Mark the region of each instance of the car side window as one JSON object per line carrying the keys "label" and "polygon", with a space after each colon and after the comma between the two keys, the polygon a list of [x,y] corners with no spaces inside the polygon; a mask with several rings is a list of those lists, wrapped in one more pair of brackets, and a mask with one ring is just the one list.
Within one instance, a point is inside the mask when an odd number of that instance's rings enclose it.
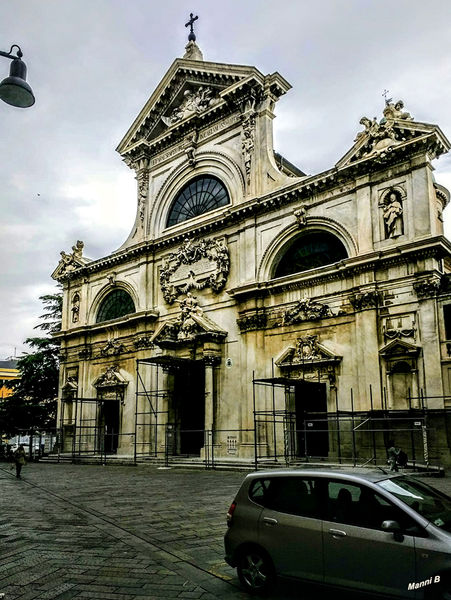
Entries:
{"label": "car side window", "polygon": [[318,489],[314,479],[297,477],[276,477],[270,479],[268,485],[264,491],[264,498],[262,504],[266,507],[275,511],[305,517],[319,518],[320,512],[320,505],[318,501]]}
{"label": "car side window", "polygon": [[254,481],[251,485],[249,492],[249,498],[256,503],[265,506],[265,498],[267,493],[270,486],[270,481],[271,480],[267,479],[258,480]]}
{"label": "car side window", "polygon": [[348,524],[371,529],[381,529],[382,522],[388,520],[397,521],[405,534],[416,534],[418,527],[414,520],[401,510],[369,487],[344,482],[337,480],[328,482],[327,519],[338,523]]}

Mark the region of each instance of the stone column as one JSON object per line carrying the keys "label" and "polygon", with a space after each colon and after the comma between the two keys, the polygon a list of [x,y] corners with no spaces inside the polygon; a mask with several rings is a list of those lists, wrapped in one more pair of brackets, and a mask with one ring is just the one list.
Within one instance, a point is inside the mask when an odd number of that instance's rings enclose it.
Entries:
{"label": "stone column", "polygon": [[214,443],[214,435],[213,431],[215,423],[215,406],[216,402],[215,393],[215,379],[214,368],[220,361],[220,357],[208,355],[204,357],[205,367],[205,404],[204,439],[204,446],[203,451],[205,460],[209,462],[214,460],[214,451],[213,447]]}
{"label": "stone column", "polygon": [[392,379],[392,373],[391,371],[387,371],[386,375],[387,387],[386,391],[387,399],[387,406],[388,410],[393,410],[393,400]]}
{"label": "stone column", "polygon": [[412,394],[412,408],[418,409],[420,406],[419,390],[418,383],[418,369],[412,369],[411,373],[412,375],[411,379],[412,385],[411,396]]}
{"label": "stone column", "polygon": [[205,360],[205,421],[204,430],[212,430],[213,426],[214,418],[214,362],[210,357]]}

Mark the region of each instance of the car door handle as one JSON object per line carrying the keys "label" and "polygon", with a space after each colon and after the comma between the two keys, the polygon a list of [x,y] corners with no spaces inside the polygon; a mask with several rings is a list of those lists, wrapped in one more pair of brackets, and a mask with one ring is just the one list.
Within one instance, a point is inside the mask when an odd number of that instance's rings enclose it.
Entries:
{"label": "car door handle", "polygon": [[273,526],[278,524],[278,522],[276,519],[267,517],[265,517],[264,516],[263,521],[266,525]]}
{"label": "car door handle", "polygon": [[334,537],[346,537],[347,534],[344,531],[335,529],[330,529],[328,533]]}

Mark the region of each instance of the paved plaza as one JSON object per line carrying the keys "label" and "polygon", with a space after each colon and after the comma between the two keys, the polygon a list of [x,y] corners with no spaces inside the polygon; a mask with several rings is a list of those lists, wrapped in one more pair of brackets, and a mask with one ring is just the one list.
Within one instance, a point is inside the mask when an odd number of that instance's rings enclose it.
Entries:
{"label": "paved plaza", "polygon": [[[240,590],[235,571],[225,564],[223,558],[223,538],[226,512],[244,476],[243,472],[176,469],[159,469],[153,466],[102,466],[34,463],[24,467],[22,480],[17,480],[8,464],[0,462],[0,550],[0,595],[4,593],[4,600],[66,600],[77,598],[110,600],[193,599],[212,600],[216,598],[246,600],[250,597]],[[293,599],[299,597],[297,584],[281,583],[271,597]],[[451,478],[428,480],[441,489],[451,493]],[[304,590],[308,598],[315,595],[315,590]]]}

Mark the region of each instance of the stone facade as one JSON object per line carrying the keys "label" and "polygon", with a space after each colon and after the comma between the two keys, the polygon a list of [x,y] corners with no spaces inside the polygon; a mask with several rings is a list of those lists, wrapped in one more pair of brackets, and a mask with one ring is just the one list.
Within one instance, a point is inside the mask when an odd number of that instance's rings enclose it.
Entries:
{"label": "stone facade", "polygon": [[[387,101],[380,120],[363,118],[353,147],[330,170],[308,176],[273,151],[272,132],[275,104],[291,87],[279,73],[264,75],[256,68],[203,61],[192,40],[187,58],[176,59],[117,148],[127,165],[137,174],[137,211],[134,226],[123,246],[105,258],[91,261],[83,256],[83,244],[79,241],[69,254],[64,253],[53,276],[64,285],[63,327],[61,333],[60,423],[74,447],[100,449],[102,431],[115,438],[104,446],[120,453],[143,452],[206,453],[206,431],[217,455],[246,458],[254,455],[256,444],[270,457],[278,437],[287,448],[285,425],[276,415],[285,414],[300,429],[300,414],[318,412],[422,409],[445,409],[451,392],[451,327],[446,321],[451,292],[447,282],[451,266],[451,244],[443,235],[443,211],[449,200],[449,192],[434,181],[432,160],[449,150],[449,143],[439,127],[415,121],[400,102]],[[272,412],[272,426],[265,422],[257,434],[255,415]],[[219,181],[222,196],[209,193]],[[332,454],[331,440],[326,449],[316,453]],[[78,426],[79,440],[71,435]]]}

